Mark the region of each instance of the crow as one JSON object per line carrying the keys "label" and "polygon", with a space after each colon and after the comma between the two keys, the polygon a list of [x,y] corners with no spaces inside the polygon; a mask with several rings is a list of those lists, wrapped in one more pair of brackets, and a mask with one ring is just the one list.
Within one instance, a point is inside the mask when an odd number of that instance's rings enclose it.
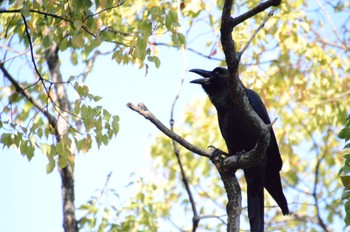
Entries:
{"label": "crow", "polygon": [[[228,84],[229,72],[226,68],[218,67],[212,71],[208,71],[200,69],[191,69],[189,71],[205,77],[191,81],[191,83],[200,84],[217,110],[219,125],[221,133],[226,143],[229,156],[237,155],[241,152],[251,150],[255,145],[257,141],[257,135],[244,118],[239,110],[232,100],[230,94]],[[289,213],[288,204],[283,192],[279,173],[282,167],[282,161],[273,129],[271,127],[270,134],[270,142],[266,152],[265,159],[252,167],[243,170],[247,185],[248,213],[251,231],[256,232],[262,232],[264,229],[264,187],[278,204],[285,216]],[[253,109],[266,124],[270,124],[271,122],[266,109],[262,101],[256,92],[243,86],[250,103]]]}

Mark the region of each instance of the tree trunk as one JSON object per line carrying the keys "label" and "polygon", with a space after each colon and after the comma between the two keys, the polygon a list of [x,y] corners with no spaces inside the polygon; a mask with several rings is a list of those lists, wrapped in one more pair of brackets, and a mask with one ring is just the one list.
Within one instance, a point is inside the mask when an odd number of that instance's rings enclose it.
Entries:
{"label": "tree trunk", "polygon": [[[54,87],[55,93],[55,100],[57,100],[58,109],[59,115],[57,119],[56,127],[55,129],[57,142],[61,141],[62,137],[67,131],[69,127],[68,118],[70,110],[70,106],[67,94],[60,70],[60,66],[58,54],[58,46],[54,43],[45,53],[45,57],[48,64],[49,70],[51,75],[51,79]],[[61,177],[62,185],[61,187],[63,204],[63,226],[65,232],[78,232],[77,221],[75,215],[74,192],[74,174],[73,170],[71,166],[68,161],[66,168],[60,168],[59,171]]]}

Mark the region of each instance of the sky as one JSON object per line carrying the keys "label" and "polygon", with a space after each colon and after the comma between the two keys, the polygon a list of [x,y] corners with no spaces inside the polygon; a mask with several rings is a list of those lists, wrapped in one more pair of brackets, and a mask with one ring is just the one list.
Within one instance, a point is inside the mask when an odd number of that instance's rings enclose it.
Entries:
{"label": "sky", "polygon": [[[108,173],[113,172],[108,187],[116,189],[121,199],[129,194],[125,186],[132,180],[148,172],[152,162],[149,156],[149,148],[153,142],[153,138],[160,133],[152,124],[137,113],[127,108],[125,103],[129,102],[136,104],[143,102],[165,125],[169,125],[171,106],[180,86],[180,81],[184,72],[184,68],[202,68],[211,70],[216,67],[218,61],[213,61],[188,53],[188,63],[184,64],[183,53],[173,48],[160,48],[161,67],[157,70],[151,62],[147,77],[145,77],[145,69],[139,69],[131,65],[119,65],[108,56],[102,56],[96,61],[94,69],[87,79],[90,92],[103,98],[99,103],[105,107],[109,112],[120,116],[120,130],[117,136],[107,145],[97,149],[96,145],[86,155],[80,154],[76,157],[75,181],[76,199],[76,207],[87,201],[97,190],[102,188],[106,180]],[[13,149],[2,149],[0,157],[0,181],[3,187],[0,193],[0,209],[1,227],[3,231],[11,232],[20,231],[62,231],[62,218],[60,184],[60,180],[57,169],[50,174],[46,174],[47,158],[38,152],[30,162],[17,151]],[[181,113],[184,105],[190,103],[195,97],[205,97],[204,93],[198,85],[189,84],[189,81],[198,77],[193,74],[186,73],[179,100],[176,106],[175,115],[175,124],[181,122]],[[63,76],[78,75],[81,71],[81,67],[75,67],[65,64],[62,67]],[[62,60],[68,60],[67,54],[62,54]]]}
{"label": "sky", "polygon": [[[151,62],[147,77],[144,70],[132,65],[119,65],[108,56],[101,56],[97,59],[93,71],[88,77],[86,82],[92,94],[104,97],[99,103],[111,113],[120,116],[120,130],[117,136],[107,145],[97,149],[96,144],[86,155],[80,154],[76,156],[75,185],[76,207],[87,201],[97,190],[102,188],[109,173],[113,172],[108,186],[115,189],[122,199],[127,200],[130,195],[130,188],[126,187],[130,182],[150,172],[151,162],[149,155],[149,148],[153,142],[153,138],[160,133],[155,126],[138,114],[125,106],[127,102],[137,103],[143,102],[165,125],[169,125],[170,111],[174,98],[178,91],[182,75],[185,73],[185,79],[175,111],[175,125],[181,124],[183,107],[198,97],[205,97],[205,94],[198,85],[189,84],[189,81],[199,77],[194,74],[186,73],[185,69],[198,68],[211,70],[217,66],[219,62],[200,57],[188,51],[185,58],[182,52],[171,48],[159,47],[160,52],[161,66],[157,70]],[[57,169],[50,174],[46,173],[47,158],[38,152],[30,162],[17,151],[13,149],[0,149],[0,183],[2,187],[0,191],[0,230],[8,232],[26,231],[27,232],[48,231],[63,232],[62,223],[61,194],[60,189],[61,183]],[[62,66],[62,72],[64,77],[80,74],[82,66],[73,66],[67,61]],[[65,53],[61,54],[62,61],[68,60],[69,56]]]}

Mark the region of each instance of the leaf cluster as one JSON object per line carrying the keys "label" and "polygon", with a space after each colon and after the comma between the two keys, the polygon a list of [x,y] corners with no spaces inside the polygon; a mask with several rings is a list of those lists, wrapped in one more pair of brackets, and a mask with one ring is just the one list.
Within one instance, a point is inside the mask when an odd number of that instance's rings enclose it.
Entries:
{"label": "leaf cluster", "polygon": [[[153,62],[157,68],[161,65],[157,50],[150,42],[168,33],[173,44],[181,48],[185,43],[185,38],[178,30],[179,23],[175,4],[170,1],[164,3],[160,1],[109,1],[105,0],[69,1],[36,0],[32,1],[13,0],[2,4],[6,8],[1,8],[0,33],[5,49],[2,53],[1,63],[10,67],[12,63],[24,57],[27,65],[23,66],[30,69],[32,65],[37,66],[39,77],[27,77],[26,81],[18,82],[29,94],[38,100],[42,109],[47,111],[54,116],[55,120],[65,120],[69,125],[67,132],[56,144],[54,138],[58,136],[55,130],[55,126],[49,123],[37,109],[19,92],[12,85],[8,84],[1,88],[7,91],[1,100],[8,103],[1,112],[2,122],[1,128],[8,132],[2,134],[1,143],[8,148],[13,146],[21,149],[20,153],[30,160],[38,148],[50,159],[46,171],[51,172],[55,166],[64,167],[69,163],[74,165],[74,152],[88,153],[95,139],[98,146],[105,145],[116,135],[119,129],[119,117],[111,114],[97,103],[101,98],[90,93],[88,87],[82,83],[92,69],[97,56],[109,53],[118,64],[135,64],[140,68],[145,66],[145,62]],[[50,75],[47,71],[46,61],[43,55],[54,44],[58,44],[60,52],[70,53],[71,61],[75,66],[85,62],[86,69],[79,75],[63,78],[67,81],[63,83],[54,83],[50,81]],[[70,101],[71,111],[63,110],[56,102],[54,87],[62,84],[68,91],[70,87],[74,91]],[[34,54],[31,62],[25,58],[32,46]],[[107,52],[100,51],[102,44],[106,44]],[[78,93],[78,97],[73,96]]]}
{"label": "leaf cluster", "polygon": [[[344,157],[344,166],[339,170],[339,174],[342,184],[344,188],[342,199],[345,203],[344,206],[346,214],[344,219],[347,226],[349,226],[350,224],[350,172],[350,153],[346,153]],[[349,143],[350,137],[350,116],[348,116],[345,126],[338,134],[339,138],[343,139],[345,142],[344,150],[349,152],[350,145],[350,141]]]}

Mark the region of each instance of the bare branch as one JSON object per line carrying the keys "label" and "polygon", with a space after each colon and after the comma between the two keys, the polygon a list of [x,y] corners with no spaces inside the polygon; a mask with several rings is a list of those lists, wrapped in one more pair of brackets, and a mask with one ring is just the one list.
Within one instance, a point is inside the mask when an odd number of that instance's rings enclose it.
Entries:
{"label": "bare branch", "polygon": [[[178,148],[176,140],[172,140],[174,151],[178,164],[180,168],[182,178],[192,209],[193,215],[192,222],[193,226],[192,227],[192,231],[195,232],[198,226],[200,219],[200,218],[197,211],[196,206],[190,186],[185,172],[183,166],[180,156],[180,152]],[[187,67],[184,67],[180,81],[180,83],[179,87],[172,104],[170,116],[170,128],[173,133],[174,131],[174,112],[176,103],[180,96],[181,91],[184,81],[187,70]],[[187,63],[187,59],[186,52],[184,46],[182,46],[181,49],[183,55],[185,66]]]}
{"label": "bare branch", "polygon": [[[93,200],[92,205],[93,206],[97,206],[97,205],[102,198],[105,193],[106,193],[107,189],[112,173],[112,170],[107,176],[106,180],[101,190],[100,191],[99,195]],[[82,220],[87,217],[90,212],[91,211],[86,211],[84,215],[77,221],[78,224],[81,223]]]}
{"label": "bare branch", "polygon": [[49,113],[45,106],[42,106],[37,100],[33,98],[27,90],[25,90],[29,87],[26,88],[22,87],[12,76],[7,70],[1,62],[0,64],[0,68],[2,71],[4,75],[11,83],[15,88],[17,93],[21,94],[31,103],[32,103],[34,107],[38,109],[41,113],[43,113],[48,120],[51,127],[55,129],[56,125],[57,122],[55,117]]}
{"label": "bare branch", "polygon": [[[222,59],[218,58],[212,56],[211,54],[207,55],[196,50],[192,48],[187,48],[185,49],[195,54],[200,56],[211,60],[222,61]],[[166,46],[172,48],[178,48],[177,46],[170,44],[159,42],[149,42],[150,45],[159,46]]]}
{"label": "bare branch", "polygon": [[219,221],[225,225],[227,225],[227,221],[226,223],[222,218],[223,217],[227,217],[227,215],[223,215],[219,216],[215,215],[207,215],[199,217],[202,219],[210,219],[214,218],[219,220]]}
{"label": "bare branch", "polygon": [[[177,134],[172,131],[159,121],[147,108],[143,103],[139,103],[137,107],[130,102],[126,104],[127,107],[143,116],[147,119],[153,124],[168,137],[174,140],[187,149],[192,152],[205,157],[210,158],[215,165],[216,165],[213,160],[218,152],[222,155],[224,155],[220,157],[220,163],[216,162],[220,167],[219,168],[231,168],[231,176],[232,174],[232,170],[241,168],[242,169],[248,168],[255,164],[257,158],[252,158],[253,154],[261,152],[262,145],[258,142],[254,149],[248,152],[243,152],[239,157],[235,156],[231,156],[226,158],[222,157],[227,155],[226,153],[218,149],[212,149],[214,147],[210,146],[212,148],[208,150],[206,150],[198,147],[190,143]],[[278,119],[276,118],[271,124],[267,125],[264,124],[264,128],[265,127],[269,130],[274,122]],[[258,156],[258,159],[262,157]],[[254,161],[251,160],[254,159]]]}
{"label": "bare branch", "polygon": [[267,22],[269,18],[273,16],[274,12],[274,8],[273,10],[271,10],[260,25],[254,32],[253,34],[242,50],[239,52],[239,56],[240,56],[244,53],[259,31],[264,27],[266,22]]}
{"label": "bare branch", "polygon": [[[40,73],[37,68],[34,56],[33,46],[31,40],[30,34],[28,28],[27,22],[26,19],[22,13],[21,15],[24,23],[25,29],[25,31],[30,48],[31,59],[34,67],[35,71],[42,82],[43,79]],[[46,87],[43,83],[43,86],[46,90]]]}
{"label": "bare branch", "polygon": [[[320,157],[317,157],[317,161],[315,169],[315,174],[314,172],[315,177],[314,182],[314,186],[313,190],[312,195],[314,199],[317,214],[318,222],[318,223],[322,229],[326,232],[330,231],[329,230],[323,220],[321,216],[321,211],[319,205],[318,187],[319,181],[319,177],[320,167],[322,162],[325,158],[328,153],[328,146],[327,142],[325,145],[326,147],[324,152],[322,153],[324,154],[320,154]],[[314,144],[316,150],[318,147],[318,146],[316,142],[311,133],[310,132],[310,136]],[[329,133],[326,135],[329,136]],[[327,141],[328,141],[328,139],[324,140]]]}
{"label": "bare branch", "polygon": [[139,103],[137,107],[131,103],[130,102],[126,104],[127,107],[143,116],[150,121],[161,131],[166,135],[180,144],[187,149],[201,156],[203,156],[209,158],[211,157],[211,152],[198,147],[193,145],[187,141],[177,134],[173,132],[169,129],[156,118],[146,107],[143,103]]}
{"label": "bare branch", "polygon": [[[259,5],[245,13],[235,18],[231,18],[229,21],[230,26],[233,28],[246,20],[250,18],[263,11],[272,6],[278,6],[281,2],[281,0],[269,0],[259,4]],[[232,7],[232,4],[231,5]]]}
{"label": "bare branch", "polygon": [[344,41],[340,36],[330,16],[325,8],[325,6],[318,0],[316,0],[317,3],[320,7],[328,21],[328,23],[329,23],[334,34],[341,44],[348,49],[349,49],[348,42]]}
{"label": "bare branch", "polygon": [[89,17],[93,17],[102,13],[108,11],[112,10],[122,5],[127,1],[125,0],[123,1],[121,1],[117,4],[113,6],[100,10],[100,11],[93,14],[91,14],[87,16],[83,19],[83,22],[87,20]]}

